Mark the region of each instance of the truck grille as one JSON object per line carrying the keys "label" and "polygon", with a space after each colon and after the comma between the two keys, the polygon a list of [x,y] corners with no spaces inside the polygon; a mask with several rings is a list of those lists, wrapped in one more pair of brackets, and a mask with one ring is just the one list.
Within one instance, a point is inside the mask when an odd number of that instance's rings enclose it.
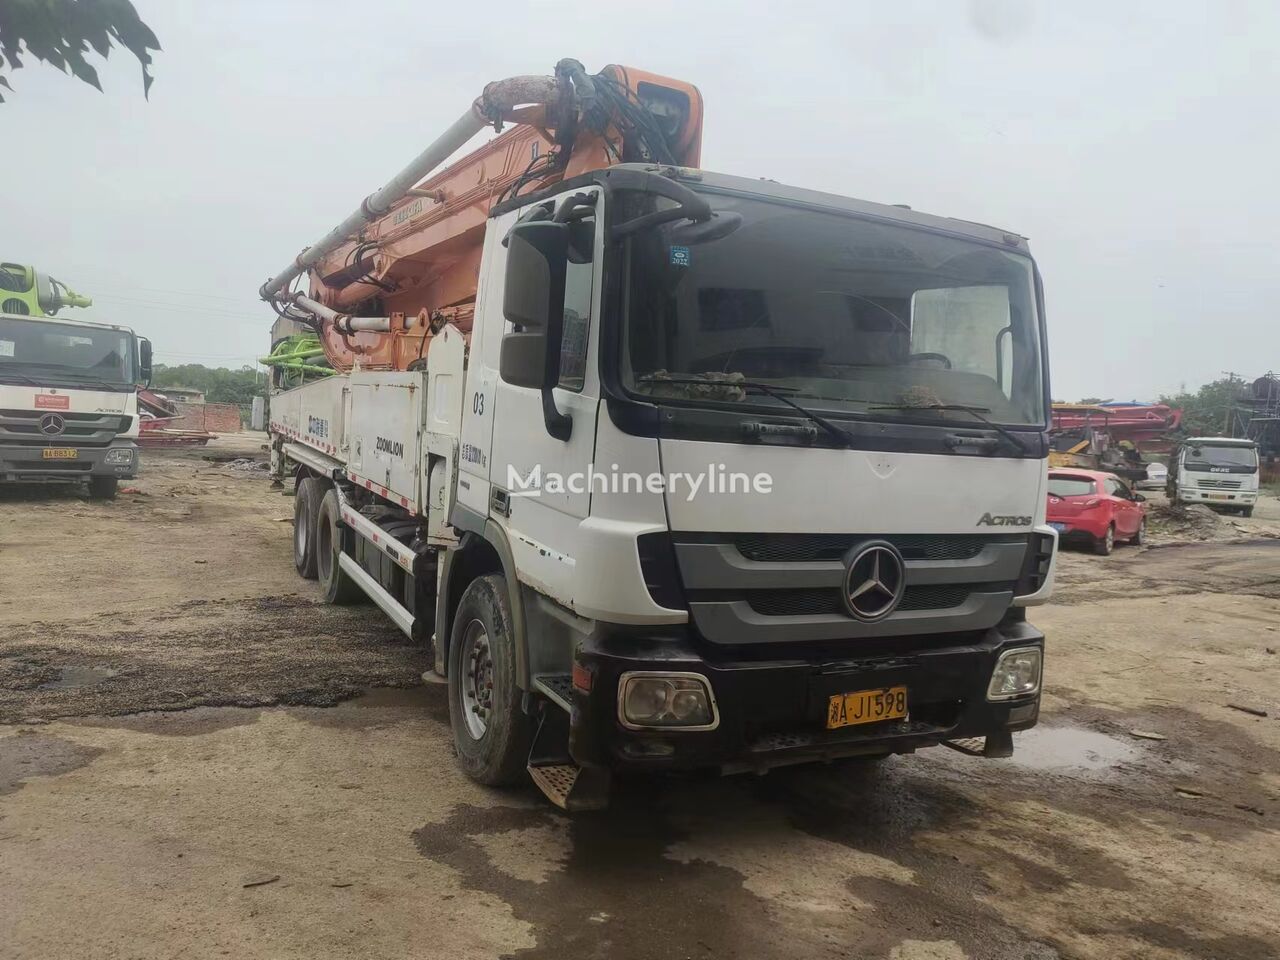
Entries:
{"label": "truck grille", "polygon": [[991,538],[977,535],[889,535],[885,536],[862,534],[753,534],[739,536],[735,544],[744,557],[755,562],[801,562],[819,560],[842,560],[855,544],[872,539],[886,540],[894,544],[905,560],[962,560],[974,558]]}
{"label": "truck grille", "polygon": [[[61,411],[0,409],[0,444],[39,446],[61,445],[68,446],[105,446],[128,428],[132,418],[128,416]],[[62,432],[52,436],[41,433],[41,418],[53,412],[65,423]]]}
{"label": "truck grille", "polygon": [[[755,612],[768,616],[846,615],[839,591],[806,589],[793,590],[753,591],[747,601]],[[984,585],[965,586],[920,586],[907,588],[897,609],[903,611],[944,610],[962,606],[974,591],[984,591],[990,589]],[[1009,589],[1006,584],[995,589]]]}
{"label": "truck grille", "polygon": [[1243,481],[1236,479],[1212,478],[1197,479],[1197,487],[1204,489],[1238,489],[1242,487]]}
{"label": "truck grille", "polygon": [[[734,646],[803,642],[852,641],[927,634],[935,635],[987,629],[999,622],[1017,592],[1029,558],[1030,540],[1027,534],[874,534],[672,533],[672,540],[682,587],[695,626],[708,641]],[[888,616],[877,620],[861,620],[848,613],[844,599],[847,560],[864,543],[888,540],[904,556],[906,584],[902,600]]]}

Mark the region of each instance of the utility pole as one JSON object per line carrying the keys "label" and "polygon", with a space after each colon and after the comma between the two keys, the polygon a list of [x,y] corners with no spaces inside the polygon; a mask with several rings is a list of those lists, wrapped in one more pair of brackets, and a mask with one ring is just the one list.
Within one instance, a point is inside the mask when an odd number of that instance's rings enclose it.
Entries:
{"label": "utility pole", "polygon": [[[1235,400],[1233,396],[1229,395],[1227,399],[1226,409],[1224,415],[1224,421],[1223,436],[1233,436],[1232,423],[1233,415],[1235,411]],[[1243,378],[1238,376],[1234,371],[1223,371],[1227,378],[1229,383],[1243,382]]]}

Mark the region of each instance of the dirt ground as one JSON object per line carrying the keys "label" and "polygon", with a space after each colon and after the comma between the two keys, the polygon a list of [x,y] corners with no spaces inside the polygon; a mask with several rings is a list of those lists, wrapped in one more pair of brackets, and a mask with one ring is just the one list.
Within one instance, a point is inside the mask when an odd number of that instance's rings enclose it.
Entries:
{"label": "dirt ground", "polygon": [[1052,958],[1270,958],[1280,953],[1280,502],[1272,500],[1206,543],[1118,549],[1110,559],[1068,550],[1060,558],[1058,599],[1032,616],[1049,634],[1044,712],[1038,729],[1017,736],[1013,760],[980,761],[940,748],[881,763],[781,770],[765,777],[624,783],[608,812],[568,820],[530,789],[502,793],[473,785],[454,768],[443,687],[420,683],[425,660],[371,606],[342,610],[319,606],[316,587],[295,577],[289,553],[291,504],[257,472],[203,458],[256,454],[261,439],[246,435],[205,450],[147,454],[137,493],[94,504],[71,492],[0,490],[0,958],[446,958],[890,958],[896,960]]}

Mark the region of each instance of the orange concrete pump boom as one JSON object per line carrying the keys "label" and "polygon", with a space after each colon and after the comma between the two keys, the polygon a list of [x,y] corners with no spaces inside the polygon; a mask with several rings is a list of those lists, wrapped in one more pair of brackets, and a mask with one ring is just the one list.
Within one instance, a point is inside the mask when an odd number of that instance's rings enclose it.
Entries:
{"label": "orange concrete pump boom", "polygon": [[[701,158],[702,104],[698,90],[690,84],[615,65],[592,76],[575,60],[561,60],[552,76],[517,77],[488,84],[469,110],[385,187],[365,199],[358,209],[259,290],[279,314],[315,327],[333,368],[406,369],[424,355],[431,330],[446,321],[469,333],[475,302],[484,229],[490,209],[499,202],[614,163],[638,161],[697,167]],[[505,123],[513,128],[433,175],[437,166],[487,125],[500,132]],[[304,272],[310,280],[307,295],[292,289]]]}

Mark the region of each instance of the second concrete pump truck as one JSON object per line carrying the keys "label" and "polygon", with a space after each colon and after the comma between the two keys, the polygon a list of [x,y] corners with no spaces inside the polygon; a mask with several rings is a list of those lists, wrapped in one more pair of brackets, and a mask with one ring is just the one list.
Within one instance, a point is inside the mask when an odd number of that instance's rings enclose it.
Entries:
{"label": "second concrete pump truck", "polygon": [[[458,762],[478,782],[502,785],[529,775],[554,802],[570,810],[604,805],[612,774],[624,770],[763,771],[782,764],[907,752],[942,743],[985,757],[1009,756],[1013,733],[1037,723],[1044,639],[1024,613],[1050,593],[1056,534],[1044,523],[1049,392],[1041,282],[1024,238],[1004,229],[699,169],[703,99],[690,84],[615,65],[595,75],[567,59],[550,75],[490,83],[471,108],[401,173],[260,289],[282,318],[314,329],[334,374],[271,396],[273,470],[296,487],[295,566],[337,604],[368,596],[408,635],[429,645],[447,693]],[[512,128],[439,172],[435,169],[487,125]]]}

